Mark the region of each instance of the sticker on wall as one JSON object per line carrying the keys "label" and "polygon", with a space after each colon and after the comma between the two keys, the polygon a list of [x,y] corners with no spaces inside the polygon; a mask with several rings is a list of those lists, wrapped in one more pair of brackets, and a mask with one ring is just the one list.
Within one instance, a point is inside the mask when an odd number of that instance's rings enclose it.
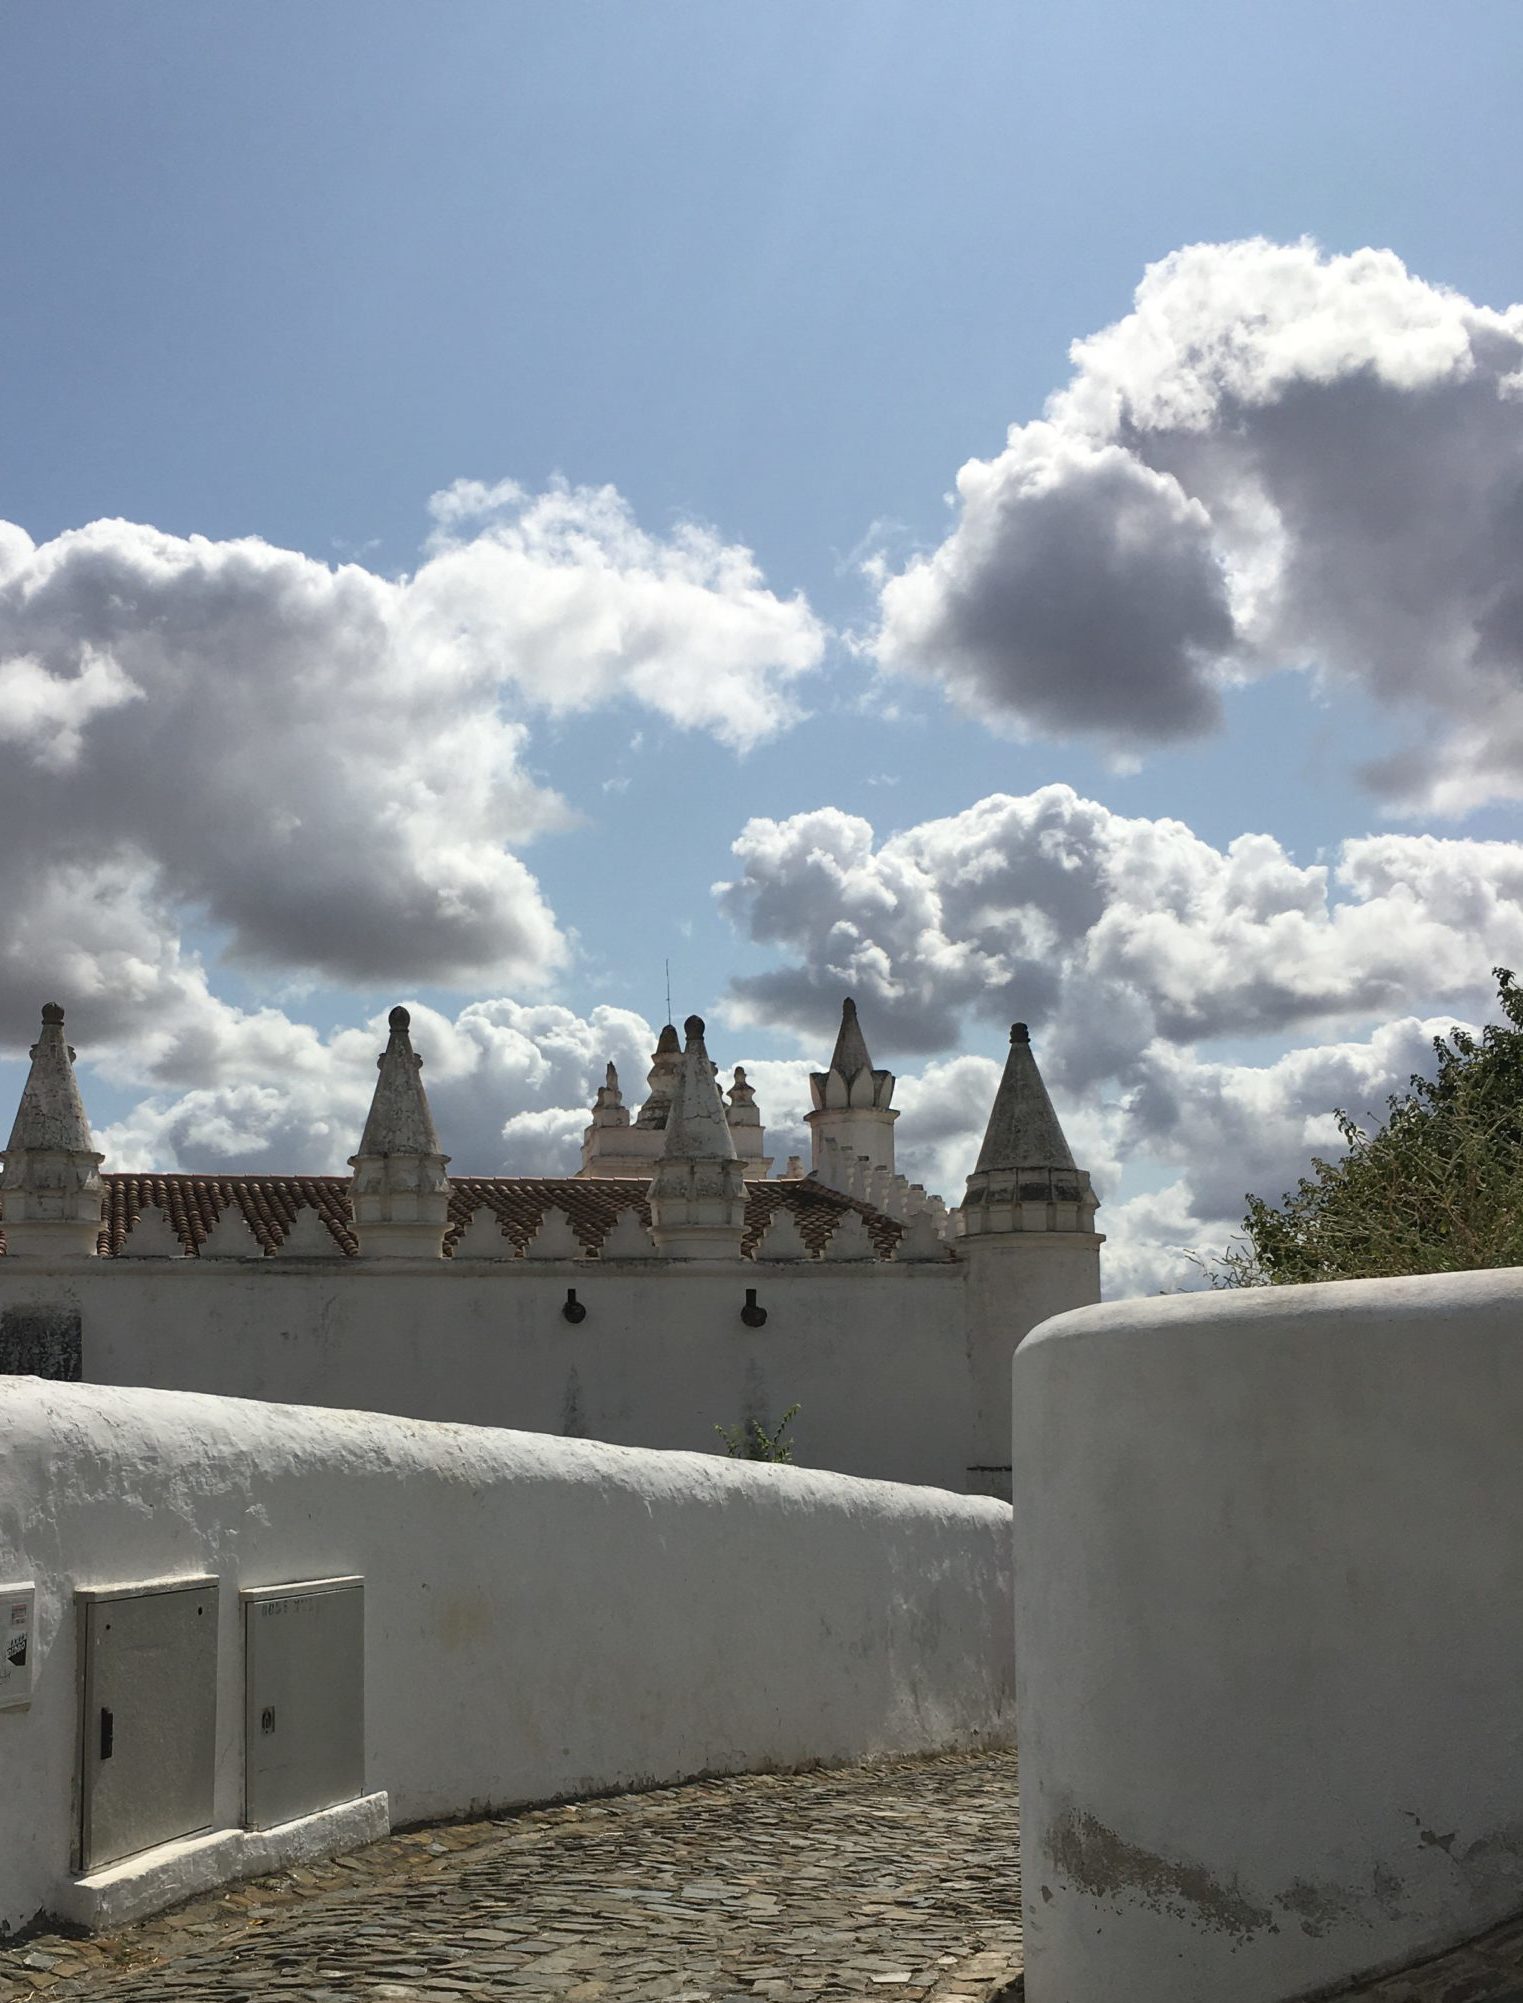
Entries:
{"label": "sticker on wall", "polygon": [[25,1706],[31,1702],[33,1665],[35,1654],[35,1587],[31,1584],[0,1587],[0,1710]]}

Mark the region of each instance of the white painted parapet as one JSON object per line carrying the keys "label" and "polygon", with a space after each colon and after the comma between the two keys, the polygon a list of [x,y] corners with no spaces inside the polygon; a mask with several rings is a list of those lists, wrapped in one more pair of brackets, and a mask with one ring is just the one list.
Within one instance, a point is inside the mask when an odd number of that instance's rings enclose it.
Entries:
{"label": "white painted parapet", "polygon": [[1523,1269],[1135,1301],[1079,1310],[1045,1322],[1014,1358],[1014,1494],[1027,1994],[1035,2003],[1280,2003],[1438,1951],[1523,1908]]}
{"label": "white painted parapet", "polygon": [[[78,1881],[70,1878],[71,1806],[79,1717],[73,1596],[78,1588],[206,1575],[220,1581],[215,1824],[234,1831],[241,1815],[243,1696],[238,1589],[359,1574],[365,1580],[366,1797],[386,1796],[394,1823],[718,1772],[830,1762],[1000,1740],[1011,1727],[1009,1508],[986,1500],[787,1467],[240,1399],[0,1378],[0,1581],[35,1582],[35,1672],[29,1709],[0,1709],[0,1798],[13,1809],[0,1850],[0,1930],[79,1905]],[[176,1846],[163,1897],[185,1896],[185,1870],[213,1868],[236,1847],[215,1836]]]}

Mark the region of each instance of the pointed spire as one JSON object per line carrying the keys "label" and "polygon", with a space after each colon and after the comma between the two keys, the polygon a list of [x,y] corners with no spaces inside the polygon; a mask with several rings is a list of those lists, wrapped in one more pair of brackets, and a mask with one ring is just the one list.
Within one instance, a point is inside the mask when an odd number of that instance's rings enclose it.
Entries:
{"label": "pointed spire", "polygon": [[843,999],[841,1022],[828,1071],[809,1076],[813,1110],[805,1117],[812,1134],[813,1170],[819,1174],[825,1160],[827,1141],[838,1141],[848,1157],[865,1156],[870,1167],[894,1172],[894,1124],[898,1116],[891,1103],[896,1079],[888,1070],[874,1069],[852,998]]}
{"label": "pointed spire", "polygon": [[411,1048],[409,1010],[398,1004],[387,1016],[390,1033],[386,1050],[377,1058],[378,1080],[359,1148],[359,1156],[410,1156],[439,1155],[441,1150],[421,1076],[422,1059]]}
{"label": "pointed spire", "polygon": [[14,1256],[94,1257],[104,1209],[99,1169],[103,1156],[96,1151],[73,1069],[75,1053],[64,1037],[65,1009],[55,1002],[44,1005],[39,1039],[30,1049],[31,1064],[0,1173],[8,1254]]}
{"label": "pointed spire", "polygon": [[64,1036],[65,1010],[60,1004],[50,1002],[42,1007],[39,1039],[29,1050],[31,1065],[5,1154],[35,1150],[53,1152],[94,1154],[94,1144],[73,1068],[75,1052]]}
{"label": "pointed spire", "polygon": [[449,1198],[448,1157],[442,1153],[420,1074],[422,1060],[411,1048],[409,1011],[400,1005],[389,1011],[389,1043],[377,1061],[379,1076],[358,1152],[352,1159],[351,1201],[361,1257],[442,1257]]}
{"label": "pointed spire", "polygon": [[1028,1025],[1020,1022],[1012,1024],[1008,1056],[974,1173],[1017,1168],[1074,1169],[1074,1161],[1032,1052]]}
{"label": "pointed spire", "polygon": [[837,1072],[849,1083],[862,1071],[872,1072],[871,1059],[859,1024],[855,1002],[849,995],[842,1002],[842,1018],[829,1070]]}
{"label": "pointed spire", "polygon": [[1027,1024],[1012,1025],[1009,1052],[978,1159],[958,1215],[962,1236],[1014,1231],[1051,1230],[1092,1232],[1096,1203],[1087,1174],[1077,1168],[1032,1052]]}
{"label": "pointed spire", "polygon": [[649,1193],[654,1243],[670,1257],[738,1256],[744,1227],[745,1197],[744,1174],[705,1041],[704,1021],[694,1014],[684,1024],[686,1040],[665,1129],[663,1147]]}

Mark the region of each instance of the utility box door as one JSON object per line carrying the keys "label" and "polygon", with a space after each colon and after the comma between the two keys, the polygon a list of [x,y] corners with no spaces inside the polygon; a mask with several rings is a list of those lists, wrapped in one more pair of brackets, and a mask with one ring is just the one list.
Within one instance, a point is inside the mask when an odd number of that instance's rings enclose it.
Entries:
{"label": "utility box door", "polygon": [[364,1581],[352,1577],[302,1582],[244,1591],[246,1690],[245,1821],[249,1828],[264,1829],[354,1798],[364,1793]]}
{"label": "utility box door", "polygon": [[218,1597],[215,1579],[79,1593],[84,1662],[81,1760],[81,1862],[86,1873],[126,1856],[210,1827],[214,1816],[215,1736]]}

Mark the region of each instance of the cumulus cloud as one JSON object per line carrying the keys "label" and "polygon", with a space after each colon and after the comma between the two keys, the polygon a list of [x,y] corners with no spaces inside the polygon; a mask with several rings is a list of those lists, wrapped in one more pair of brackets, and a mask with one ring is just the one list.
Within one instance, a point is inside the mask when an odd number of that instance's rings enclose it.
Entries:
{"label": "cumulus cloud", "polygon": [[[111,1168],[340,1173],[357,1145],[375,1084],[377,1054],[387,1041],[385,1015],[325,1035],[272,1009],[250,1016],[227,1010],[228,1041],[205,1054],[204,1081],[185,1091],[152,1093],[97,1137]],[[584,1017],[565,1007],[500,998],[472,1003],[452,1017],[421,1004],[411,1003],[413,1045],[424,1060],[424,1080],[444,1147],[457,1173],[569,1173],[577,1166],[580,1137],[607,1061],[615,1061],[627,1085],[642,1088],[654,1034],[643,1018],[627,1010],[600,1006]],[[143,1065],[142,1052],[100,1067],[124,1079]]]}
{"label": "cumulus cloud", "polygon": [[217,542],[104,520],[36,547],[18,527],[0,524],[0,849],[6,857],[7,928],[0,950],[0,1020],[29,1019],[42,988],[63,993],[94,1035],[155,1011],[216,1034],[204,976],[177,943],[189,916],[217,928],[242,961],[349,980],[492,986],[541,982],[565,961],[566,941],[518,849],[574,818],[570,806],[532,777],[524,759],[533,720],[623,700],[742,750],[793,720],[797,678],[820,659],[823,633],[806,604],[770,593],[748,551],[688,525],[663,540],[643,533],[616,492],[556,487],[546,494],[456,487],[435,500],[436,537],[417,572],[395,580],[248,539]]}
{"label": "cumulus cloud", "polygon": [[1177,820],[1124,817],[1057,784],[1024,796],[992,795],[957,815],[914,825],[878,842],[869,822],[832,807],[748,823],[733,846],[740,873],[715,887],[720,906],[752,940],[784,949],[786,964],[731,984],[734,1017],[818,1037],[849,989],[884,1042],[906,1051],[945,1051],[959,1041],[965,1016],[1028,1020],[1044,1031],[1044,1064],[1070,1089],[1133,1076],[1147,1046],[1368,1022],[1419,1006],[1481,1007],[1496,963],[1523,965],[1523,847],[1512,843],[1387,834],[1346,841],[1330,861],[1301,865],[1271,836],[1245,835],[1219,850]]}
{"label": "cumulus cloud", "polygon": [[1489,796],[1523,796],[1523,590],[1517,575],[1523,515],[1523,305],[1496,311],[1413,275],[1387,250],[1326,257],[1313,245],[1252,241],[1183,248],[1148,269],[1127,317],[1073,347],[1074,375],[1037,421],[1012,427],[1004,451],[961,468],[954,528],[937,549],[895,572],[879,565],[880,619],[870,646],[884,667],[938,678],[970,713],[1017,734],[1097,732],[1117,748],[1199,734],[1215,726],[1224,683],[1277,668],[1312,666],[1411,712],[1428,711],[1445,722],[1364,775],[1392,800],[1458,814]]}

